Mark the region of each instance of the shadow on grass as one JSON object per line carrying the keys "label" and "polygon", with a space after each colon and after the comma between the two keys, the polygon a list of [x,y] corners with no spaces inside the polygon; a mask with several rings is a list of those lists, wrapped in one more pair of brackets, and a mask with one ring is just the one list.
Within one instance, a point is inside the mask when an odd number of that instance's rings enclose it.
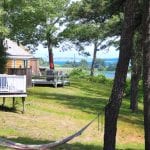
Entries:
{"label": "shadow on grass", "polygon": [[[103,113],[104,111],[104,109],[108,101],[109,96],[111,91],[111,84],[109,87],[109,85],[90,83],[94,85],[92,85],[91,86],[89,82],[83,82],[82,84],[74,81],[72,85],[71,83],[71,87],[79,89],[84,93],[83,96],[79,95],[71,95],[67,94],[67,90],[64,94],[57,93],[57,91],[54,93],[47,92],[33,91],[29,91],[29,94],[40,99],[48,101],[54,101],[57,103],[59,103],[68,106],[69,108],[78,109],[84,112],[86,112],[92,114],[99,112]],[[143,127],[143,113],[141,109],[138,113],[132,113],[130,109],[129,108],[129,100],[123,100],[122,106],[120,112],[120,120],[122,120],[124,122],[128,122],[132,124],[136,124],[140,126],[141,127]],[[92,98],[91,96],[92,94]]]}
{"label": "shadow on grass", "polygon": [[[48,93],[33,93],[35,94],[37,98],[48,101],[56,101],[56,103],[62,104],[68,106],[68,108],[78,109],[84,112],[91,114],[95,114],[98,112],[100,112],[102,114],[104,114],[104,109],[107,102],[107,100],[106,99],[98,98],[85,97],[73,95],[62,94]],[[120,120],[124,122],[127,122],[131,124],[136,124],[140,127],[143,128],[143,113],[144,112],[140,111],[137,113],[132,113],[128,106],[128,104],[123,104],[120,113]],[[53,99],[50,98],[52,97]]]}
{"label": "shadow on grass", "polygon": [[[102,147],[99,145],[86,144],[88,145],[80,143],[74,143],[70,144],[66,143],[67,144],[63,144],[59,146],[55,147],[57,148],[52,148],[50,149],[57,150],[102,150]],[[53,141],[46,141],[35,139],[28,138],[24,137],[19,137],[17,138],[11,138],[7,139],[10,140],[14,142],[25,144],[45,144],[55,142]],[[6,147],[0,147],[0,149],[6,150],[5,149]]]}
{"label": "shadow on grass", "polygon": [[[34,91],[34,95],[35,94],[37,98],[48,101],[56,101],[56,102],[61,104],[66,105],[70,108],[78,109],[82,111],[87,111],[87,110],[92,113],[94,113],[99,112],[104,110],[104,106],[106,105],[106,99],[98,98],[85,97],[84,95],[84,97],[80,96],[63,94],[47,93],[35,93]],[[50,98],[52,97],[53,99]]]}
{"label": "shadow on grass", "polygon": [[82,82],[84,82],[84,84],[80,84],[79,86],[79,83],[75,81],[73,81],[73,83],[72,87],[78,88],[79,89],[87,93],[89,93],[89,95],[91,94],[102,95],[104,97],[109,97],[109,96],[111,92],[111,86],[109,85],[104,84],[100,83],[88,82],[86,80]]}
{"label": "shadow on grass", "polygon": [[16,108],[4,106],[2,105],[0,105],[0,111],[11,112],[17,113],[17,112]]}
{"label": "shadow on grass", "polygon": [[[47,87],[54,88],[56,87],[52,84],[37,84],[33,86],[36,87]],[[57,88],[62,88],[64,86],[60,84],[59,85],[58,83]]]}

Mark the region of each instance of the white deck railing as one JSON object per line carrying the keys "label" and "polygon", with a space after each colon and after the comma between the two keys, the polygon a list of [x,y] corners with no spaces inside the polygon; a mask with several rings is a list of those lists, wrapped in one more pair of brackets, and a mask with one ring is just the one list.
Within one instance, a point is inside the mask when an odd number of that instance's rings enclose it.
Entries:
{"label": "white deck railing", "polygon": [[0,74],[0,93],[26,93],[26,76],[24,75],[12,75]]}

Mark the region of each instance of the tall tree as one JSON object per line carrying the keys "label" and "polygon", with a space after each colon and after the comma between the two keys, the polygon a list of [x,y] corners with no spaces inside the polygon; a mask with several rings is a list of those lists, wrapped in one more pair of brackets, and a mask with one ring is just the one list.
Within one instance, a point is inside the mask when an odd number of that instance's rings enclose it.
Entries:
{"label": "tall tree", "polygon": [[130,97],[130,108],[134,113],[137,109],[138,111],[138,99],[139,83],[140,78],[141,80],[142,66],[142,58],[143,60],[142,53],[142,32],[141,34],[142,28],[142,13],[143,1],[137,1],[135,11],[135,28],[134,41],[132,53],[131,60],[131,80]]}
{"label": "tall tree", "polygon": [[11,0],[13,1],[8,1],[9,7],[10,9],[7,10],[9,14],[9,20],[8,24],[7,24],[11,31],[9,37],[13,39],[21,41],[24,45],[28,44],[29,45],[31,49],[33,45],[37,46],[40,43],[47,46],[50,60],[52,60],[53,59],[52,48],[53,47],[57,45],[58,43],[57,35],[60,28],[59,23],[60,23],[62,18],[63,18],[64,12],[69,2],[69,0],[57,0],[53,1],[49,0],[31,0],[33,1],[25,0],[16,1],[18,0]]}
{"label": "tall tree", "polygon": [[[113,36],[118,36],[120,33],[121,13],[116,13],[115,15],[109,14],[107,10],[107,6],[109,2],[106,0],[88,0],[90,1],[85,0],[81,0],[74,3],[70,6],[67,12],[67,18],[69,21],[69,23],[66,29],[63,33],[63,36],[67,38],[74,43],[79,47],[79,51],[84,51],[87,44],[88,45],[92,45],[93,51],[92,61],[91,68],[91,76],[95,75],[94,74],[94,68],[96,60],[97,52],[107,46],[116,43],[114,42],[115,37]],[[104,43],[104,40],[107,44],[102,48],[102,43]],[[111,40],[107,37],[113,37],[113,41],[111,38]]]}
{"label": "tall tree", "polygon": [[104,143],[104,150],[115,150],[116,142],[117,122],[120,106],[121,106],[124,89],[127,73],[128,69],[129,61],[131,57],[131,52],[133,43],[132,40],[133,40],[134,28],[133,22],[134,18],[134,12],[135,0],[127,0],[125,1],[124,18],[124,22],[123,22],[121,38],[120,45],[120,51],[118,63],[116,68],[115,77],[114,81],[111,95],[108,103],[105,108],[105,124]]}
{"label": "tall tree", "polygon": [[[61,27],[59,25],[62,21],[60,20],[64,18],[65,11],[69,3],[69,0],[56,0],[54,1],[46,1],[46,4],[44,4],[44,7],[48,6],[50,6],[45,9],[44,9],[46,14],[47,14],[46,18],[46,22],[45,22],[44,26],[41,27],[45,28],[45,32],[47,43],[48,50],[49,56],[49,61],[50,69],[54,69],[53,56],[53,52],[52,48],[58,44],[58,40],[57,36],[59,31]],[[48,9],[51,8],[50,10]]]}
{"label": "tall tree", "polygon": [[145,150],[150,150],[150,1],[148,0],[144,0],[144,4],[143,21],[143,73],[144,91],[144,120],[145,138]]}

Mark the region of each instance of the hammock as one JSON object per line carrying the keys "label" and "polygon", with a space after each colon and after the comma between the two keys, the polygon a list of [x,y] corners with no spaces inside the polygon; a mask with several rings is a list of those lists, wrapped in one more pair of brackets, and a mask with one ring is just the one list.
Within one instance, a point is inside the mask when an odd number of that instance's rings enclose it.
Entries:
{"label": "hammock", "polygon": [[57,141],[50,143],[44,144],[34,145],[24,144],[13,142],[13,141],[2,138],[0,138],[0,145],[6,147],[18,150],[44,150],[57,147],[58,146],[68,142],[69,141],[75,138],[76,137],[80,136],[87,127],[88,129],[88,125],[89,127],[98,117],[99,119],[99,114],[98,116],[82,128],[78,131],[72,135],[65,138],[63,138]]}

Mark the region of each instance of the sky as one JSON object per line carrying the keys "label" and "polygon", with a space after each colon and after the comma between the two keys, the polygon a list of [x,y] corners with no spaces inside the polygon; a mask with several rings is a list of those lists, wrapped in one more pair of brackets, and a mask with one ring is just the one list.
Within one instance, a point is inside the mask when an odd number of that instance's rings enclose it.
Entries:
{"label": "sky", "polygon": [[[53,49],[54,61],[64,60],[66,61],[70,60],[74,60],[75,59],[80,61],[82,59],[91,59],[93,55],[93,49],[90,45],[88,48],[87,46],[87,50],[90,54],[91,55],[87,57],[79,55],[77,51],[74,49],[66,51],[61,51],[61,49],[59,48],[56,49],[56,48]],[[114,47],[110,47],[110,49],[106,51],[107,50],[99,51],[97,53],[97,58],[102,58],[100,59],[109,58],[118,58],[119,56],[119,51],[116,51]],[[38,49],[35,53],[34,56],[39,58],[43,58],[44,60],[48,60],[48,50],[47,48],[43,48],[43,46],[41,45],[39,45]],[[73,2],[80,1],[78,0],[70,0]]]}
{"label": "sky", "polygon": [[[58,48],[56,49],[55,47],[53,50],[54,60],[67,60],[65,61],[71,60],[75,58],[76,59],[90,59],[92,57],[93,53],[92,47],[88,47],[88,51],[89,51],[91,56],[86,57],[84,56],[79,55],[77,51],[75,49],[66,51],[62,51]],[[110,47],[110,49],[106,51],[107,50],[99,51],[97,53],[97,58],[102,58],[100,59],[107,58],[118,58],[119,54],[119,51],[116,51],[114,47]],[[43,48],[43,47],[44,46],[40,45],[34,55],[35,57],[42,58],[46,60],[48,60],[48,50],[47,48]]]}

